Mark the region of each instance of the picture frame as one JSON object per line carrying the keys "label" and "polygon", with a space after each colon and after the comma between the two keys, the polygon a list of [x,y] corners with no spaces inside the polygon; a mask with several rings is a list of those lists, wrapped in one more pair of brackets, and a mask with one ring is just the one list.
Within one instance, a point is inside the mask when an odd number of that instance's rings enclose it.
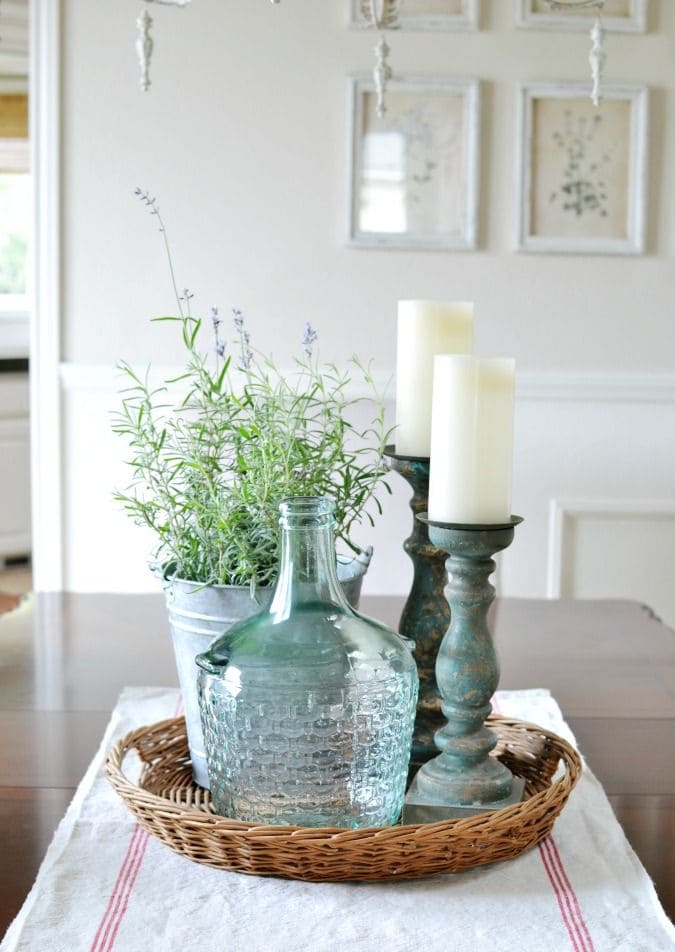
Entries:
{"label": "picture frame", "polygon": [[[399,13],[395,26],[389,28],[410,31],[449,31],[475,31],[479,29],[480,11],[479,6],[480,0],[398,0]],[[362,13],[362,0],[350,0],[350,27],[360,29],[366,29],[372,26]],[[375,0],[381,4],[388,0]]]}
{"label": "picture frame", "polygon": [[349,99],[348,244],[353,247],[446,250],[472,250],[477,246],[479,173],[480,85],[477,79],[438,77],[398,77],[387,84],[387,111],[382,119],[377,116],[375,86],[370,74],[360,74],[349,78]]}
{"label": "picture frame", "polygon": [[598,108],[590,102],[588,84],[574,83],[521,84],[519,91],[516,169],[517,177],[516,249],[520,251],[560,253],[644,254],[645,239],[648,108],[648,88],[643,85],[603,85],[603,98]]}
{"label": "picture frame", "polygon": [[545,0],[516,0],[516,24],[518,28],[578,32],[588,32],[593,24],[594,18],[600,14],[603,30],[610,32],[625,32],[644,33],[646,29],[647,0],[606,0],[603,9],[599,10],[593,6],[581,7],[577,10],[551,9]]}

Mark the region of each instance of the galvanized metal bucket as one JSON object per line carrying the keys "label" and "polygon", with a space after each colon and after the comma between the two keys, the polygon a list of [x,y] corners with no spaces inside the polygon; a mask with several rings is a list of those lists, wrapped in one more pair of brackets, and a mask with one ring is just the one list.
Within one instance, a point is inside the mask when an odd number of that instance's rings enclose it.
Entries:
{"label": "galvanized metal bucket", "polygon": [[[258,589],[256,599],[252,598],[248,587],[219,585],[205,586],[161,573],[180,687],[182,692],[190,753],[194,778],[198,784],[208,789],[209,785],[196,686],[197,670],[194,660],[196,656],[206,650],[213,640],[236,623],[250,617],[268,606],[273,588]],[[338,557],[338,576],[348,601],[354,608],[358,607],[362,582],[372,556],[372,547],[356,558],[347,560]]]}

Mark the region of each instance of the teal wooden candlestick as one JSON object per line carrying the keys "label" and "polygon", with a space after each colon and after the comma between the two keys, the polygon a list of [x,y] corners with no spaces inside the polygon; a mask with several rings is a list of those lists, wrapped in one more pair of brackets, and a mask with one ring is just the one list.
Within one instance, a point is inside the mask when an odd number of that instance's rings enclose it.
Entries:
{"label": "teal wooden candlestick", "polygon": [[496,592],[488,579],[496,567],[491,556],[509,546],[514,536],[514,529],[523,519],[514,516],[508,524],[487,526],[457,525],[433,522],[422,513],[418,518],[427,526],[431,543],[448,554],[447,567],[449,580],[446,591],[451,610],[451,624],[439,650],[436,666],[436,679],[443,699],[442,711],[448,722],[436,732],[435,741],[440,753],[420,768],[406,797],[405,822],[418,822],[495,809],[521,800],[523,784],[515,779],[508,768],[489,755],[496,744],[496,737],[484,723],[491,710],[490,699],[498,686],[499,668],[492,638],[487,623],[487,612]]}
{"label": "teal wooden candlestick", "polygon": [[387,446],[385,452],[392,469],[404,478],[412,487],[413,493],[410,504],[413,514],[413,532],[402,544],[413,564],[413,582],[399,621],[398,632],[416,643],[414,653],[420,680],[419,697],[412,745],[411,766],[417,767],[437,754],[433,736],[445,723],[441,708],[442,700],[436,681],[435,666],[439,649],[450,622],[450,607],[444,593],[447,577],[445,566],[446,553],[431,543],[426,525],[416,517],[428,507],[429,457],[417,457],[397,454],[394,446]]}

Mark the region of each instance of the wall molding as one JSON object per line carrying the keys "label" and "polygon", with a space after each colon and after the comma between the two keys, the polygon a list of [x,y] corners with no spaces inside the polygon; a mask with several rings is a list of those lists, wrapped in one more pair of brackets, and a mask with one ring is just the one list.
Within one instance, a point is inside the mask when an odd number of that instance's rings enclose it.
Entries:
{"label": "wall molding", "polygon": [[[114,394],[120,392],[126,384],[124,375],[115,366],[98,364],[80,364],[65,362],[60,365],[59,374],[63,393],[92,392]],[[387,401],[393,401],[395,393],[393,371],[376,371],[373,375],[376,388],[384,394]],[[162,365],[152,363],[151,379],[155,382],[176,378],[184,372],[184,364]],[[356,382],[346,390],[350,397],[366,397],[371,395],[371,391]],[[141,364],[132,364],[132,369],[141,377],[146,373],[147,365]],[[291,375],[296,370],[290,365],[279,368],[283,373]]]}
{"label": "wall molding", "polygon": [[60,590],[63,582],[63,516],[61,383],[59,378],[61,317],[60,247],[61,243],[60,208],[61,183],[60,172],[60,0],[41,0],[30,4],[31,63],[29,108],[34,178],[34,251],[31,293],[33,312],[30,331],[31,445],[31,494],[33,537],[33,582],[35,590]]}
{"label": "wall molding", "polygon": [[[516,395],[518,400],[531,402],[660,403],[675,403],[675,374],[618,373],[538,372],[523,371],[516,374]],[[123,376],[114,366],[99,364],[79,364],[68,362],[60,364],[59,373],[62,388],[65,393],[83,391],[117,392],[123,385]],[[394,400],[394,380],[395,370],[376,370],[373,376],[378,390],[386,392],[387,399]],[[179,365],[153,365],[153,375],[158,379],[178,376],[184,369]],[[352,395],[365,395],[366,391],[357,385],[352,388]],[[146,368],[139,364],[133,368],[142,373]],[[284,371],[291,373],[292,367],[284,367]]]}
{"label": "wall molding", "polygon": [[632,403],[636,402],[675,403],[675,374],[663,373],[595,373],[563,372],[517,372],[516,393],[518,398],[525,401]]}
{"label": "wall molding", "polygon": [[[520,508],[528,520],[520,541],[518,559],[504,559],[496,579],[502,594],[521,597],[558,597],[569,581],[567,558],[575,514],[595,518],[598,513],[610,519],[650,517],[651,512],[675,521],[675,497],[669,499],[674,463],[663,445],[663,434],[675,427],[675,375],[595,375],[538,373],[521,375],[518,407],[520,452],[517,464]],[[111,486],[125,472],[123,447],[112,433],[110,411],[119,407],[124,380],[112,365],[62,363],[60,370],[62,396],[69,425],[66,434],[69,458],[73,460],[68,492],[71,501],[67,583],[78,590],[124,589],[139,585],[136,575],[112,565],[102,570],[80,555],[95,540],[96,526],[103,521],[110,545],[126,547],[139,565],[146,555],[141,542],[133,535],[125,517],[113,512],[105,482]],[[371,591],[403,593],[410,566],[401,546],[401,525],[409,524],[409,489],[402,480],[392,481],[394,497],[387,505],[387,518],[378,523],[371,537],[379,558],[370,581]],[[583,445],[597,447],[596,466],[586,466],[583,456],[570,458],[581,420],[583,424]],[[655,459],[652,467],[617,467],[617,458],[625,459],[633,445],[637,459]],[[158,376],[176,376],[177,366],[156,366]],[[389,419],[393,411],[394,387],[390,385]],[[622,538],[626,523],[616,523]],[[378,375],[378,382],[388,379],[387,373]],[[659,539],[663,534],[662,524],[657,524]]]}
{"label": "wall molding", "polygon": [[547,597],[557,599],[563,597],[563,578],[566,528],[571,520],[587,517],[604,518],[615,520],[630,519],[640,516],[668,520],[675,519],[675,500],[638,498],[622,499],[579,498],[552,498],[549,505],[549,521],[546,593]]}

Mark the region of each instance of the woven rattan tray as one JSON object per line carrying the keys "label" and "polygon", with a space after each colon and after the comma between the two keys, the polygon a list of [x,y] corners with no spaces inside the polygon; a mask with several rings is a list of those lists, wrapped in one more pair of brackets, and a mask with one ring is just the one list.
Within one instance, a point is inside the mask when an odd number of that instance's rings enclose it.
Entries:
{"label": "woven rattan tray", "polygon": [[[514,773],[526,779],[525,799],[519,804],[479,816],[435,823],[360,830],[311,829],[282,826],[258,826],[221,817],[213,813],[208,792],[192,783],[184,719],[171,719],[130,732],[110,749],[105,766],[108,778],[142,827],[175,851],[208,866],[245,873],[311,881],[390,880],[461,871],[479,865],[512,859],[546,837],[581,774],[581,762],[578,754],[565,740],[534,725],[502,717],[490,717],[488,722],[499,738],[496,753]],[[131,782],[123,771],[125,757],[134,749],[143,763],[138,783]]]}

